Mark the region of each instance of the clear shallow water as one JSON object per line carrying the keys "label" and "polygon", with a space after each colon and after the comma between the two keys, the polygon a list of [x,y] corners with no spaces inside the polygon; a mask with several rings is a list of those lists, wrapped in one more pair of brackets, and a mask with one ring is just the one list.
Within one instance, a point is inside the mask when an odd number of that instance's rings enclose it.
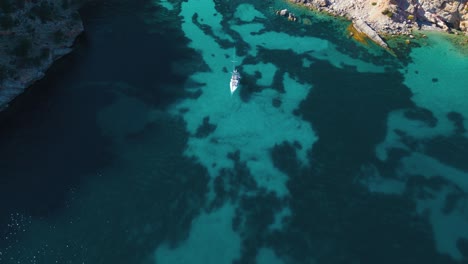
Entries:
{"label": "clear shallow water", "polygon": [[[283,6],[280,2],[190,0],[184,3],[116,1],[90,5],[82,10],[88,32],[75,53],[54,68],[49,76],[15,104],[13,110],[3,115],[1,132],[2,200],[0,259],[2,263],[368,263],[463,263],[468,258],[467,201],[468,158],[466,80],[463,74],[468,68],[468,61],[439,36],[434,35],[411,53],[411,61],[405,62],[375,48],[363,47],[346,38],[346,24],[308,16],[313,25],[292,24],[274,15],[274,9]],[[243,78],[240,90],[231,97],[228,88],[232,56],[235,52]]]}

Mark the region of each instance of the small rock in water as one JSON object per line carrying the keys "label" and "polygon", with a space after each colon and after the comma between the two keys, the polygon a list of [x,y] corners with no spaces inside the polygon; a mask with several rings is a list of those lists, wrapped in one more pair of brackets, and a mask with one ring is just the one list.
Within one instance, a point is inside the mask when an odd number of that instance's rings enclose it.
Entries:
{"label": "small rock in water", "polygon": [[279,15],[283,16],[287,16],[289,13],[287,9],[284,9],[279,11]]}
{"label": "small rock in water", "polygon": [[297,18],[293,15],[295,14],[289,13],[288,18],[289,21],[295,21],[293,22],[297,21]]}

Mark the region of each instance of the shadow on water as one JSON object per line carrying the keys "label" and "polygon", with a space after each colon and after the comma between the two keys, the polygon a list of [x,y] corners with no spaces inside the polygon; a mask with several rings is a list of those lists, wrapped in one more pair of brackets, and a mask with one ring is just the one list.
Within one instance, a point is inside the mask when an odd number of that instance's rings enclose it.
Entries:
{"label": "shadow on water", "polygon": [[93,61],[88,64],[87,73],[90,81],[111,81],[129,84],[136,89],[128,89],[124,91],[127,95],[135,97],[154,107],[163,108],[184,94],[183,87],[187,74],[187,64],[196,56],[195,52],[186,47],[188,41],[180,29],[174,30],[178,26],[177,17],[173,14],[169,14],[161,7],[149,6],[150,1],[144,0],[137,1],[117,0],[119,6],[113,7],[99,1],[91,2],[82,12],[84,16],[89,17],[85,23],[88,33],[89,58]]}
{"label": "shadow on water", "polygon": [[[293,197],[291,206],[297,214],[292,220],[292,225],[301,232],[298,237],[293,231],[289,234],[295,246],[294,250],[299,258],[305,258],[304,252],[314,251],[318,262],[323,263],[344,263],[350,259],[356,259],[360,263],[420,263],[424,262],[439,263],[452,263],[448,257],[436,252],[430,228],[423,218],[416,217],[413,213],[414,206],[411,200],[406,197],[390,196],[370,193],[356,182],[356,175],[363,164],[378,164],[374,152],[375,146],[384,139],[386,131],[386,117],[392,110],[404,108],[413,108],[414,104],[410,101],[411,93],[403,84],[402,75],[397,72],[388,71],[384,74],[358,73],[352,68],[337,69],[323,62],[317,62],[311,67],[314,77],[314,88],[301,105],[299,110],[305,120],[310,121],[319,138],[309,156],[313,165],[313,170],[298,173],[293,171],[294,178],[288,183]],[[379,89],[375,89],[375,84],[379,84]]]}
{"label": "shadow on water", "polygon": [[149,1],[116,1],[91,1],[80,10],[86,31],[79,39],[73,52],[55,63],[45,77],[12,102],[10,108],[0,114],[0,235],[8,222],[11,214],[16,213],[40,218],[48,216],[64,208],[69,191],[85,180],[83,175],[98,175],[101,169],[111,166],[115,160],[115,155],[111,151],[111,140],[103,136],[97,122],[97,114],[105,107],[113,102],[114,83],[126,83],[133,90],[124,92],[157,108],[164,108],[183,94],[183,85],[185,78],[181,72],[177,73],[170,67],[172,62],[177,61],[189,60],[193,53],[186,48],[182,48],[186,43],[182,32],[168,29],[175,26],[161,19],[160,31],[151,32],[156,26],[145,23],[143,14]]}
{"label": "shadow on water", "polygon": [[62,207],[68,191],[80,182],[80,175],[93,172],[108,164],[112,161],[112,156],[107,150],[107,140],[101,136],[101,132],[96,123],[96,112],[102,107],[109,103],[112,99],[105,90],[92,89],[77,87],[74,83],[78,69],[85,62],[80,56],[86,52],[85,38],[81,37],[78,42],[76,51],[57,62],[47,73],[46,77],[36,83],[23,94],[13,101],[8,109],[0,114],[0,166],[2,171],[0,178],[0,207],[2,208],[0,216],[0,224],[4,224],[10,213],[17,212],[28,215],[37,216],[45,216]]}

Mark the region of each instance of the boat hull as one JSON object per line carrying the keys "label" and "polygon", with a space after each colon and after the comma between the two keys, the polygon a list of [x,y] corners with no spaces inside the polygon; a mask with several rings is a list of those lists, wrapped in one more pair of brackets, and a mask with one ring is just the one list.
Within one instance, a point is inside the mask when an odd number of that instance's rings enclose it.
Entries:
{"label": "boat hull", "polygon": [[230,91],[232,95],[237,89],[239,85],[240,75],[236,69],[234,69],[234,70],[231,77],[230,84]]}

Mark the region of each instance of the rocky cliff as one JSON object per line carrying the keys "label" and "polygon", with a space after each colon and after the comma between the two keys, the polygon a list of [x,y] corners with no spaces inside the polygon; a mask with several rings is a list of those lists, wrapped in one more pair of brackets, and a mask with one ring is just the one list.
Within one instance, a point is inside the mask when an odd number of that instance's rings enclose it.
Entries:
{"label": "rocky cliff", "polygon": [[367,25],[378,34],[410,34],[413,29],[428,29],[443,30],[456,33],[463,33],[468,35],[468,0],[356,0],[352,1],[342,0],[288,0],[291,2],[308,6],[315,9],[346,17],[355,22],[355,26],[358,27],[356,21],[362,25]]}
{"label": "rocky cliff", "polygon": [[78,6],[75,0],[70,0],[0,0],[0,110],[7,106],[10,101],[23,92],[25,88],[44,76],[45,71],[50,67],[55,60],[70,52],[76,37],[84,30],[80,17],[77,12]]}

